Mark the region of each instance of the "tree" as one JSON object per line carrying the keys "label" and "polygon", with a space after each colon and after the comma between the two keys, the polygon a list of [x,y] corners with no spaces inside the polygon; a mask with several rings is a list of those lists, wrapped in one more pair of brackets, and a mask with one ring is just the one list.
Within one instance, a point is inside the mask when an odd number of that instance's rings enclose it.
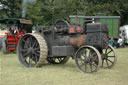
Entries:
{"label": "tree", "polygon": [[[34,3],[28,3],[28,6],[26,18],[31,19],[33,20],[35,24],[48,25],[52,25],[58,20],[66,19],[67,20],[69,19],[69,15],[77,15],[82,14],[90,16],[95,15],[98,13],[104,13],[109,16],[121,16],[121,25],[126,24],[128,23],[128,5],[127,0],[36,0],[37,2],[33,4]],[[3,9],[0,9],[0,18],[2,18],[9,17],[9,18],[13,17],[22,18],[21,16],[22,6],[22,0],[1,0],[0,2],[3,6]],[[36,1],[34,0],[26,0],[29,2]]]}
{"label": "tree", "polygon": [[41,16],[41,12],[42,4],[39,0],[34,4],[32,5],[28,4],[27,13],[26,19],[27,18],[33,21],[34,24],[39,24],[39,22],[42,22],[43,16],[42,14]]}
{"label": "tree", "polygon": [[2,4],[3,8],[1,9],[0,10],[2,13],[2,15],[0,17],[3,18],[7,17],[11,18],[14,17],[12,18],[17,17],[21,17],[21,0],[1,0],[0,3]]}
{"label": "tree", "polygon": [[127,0],[82,0],[83,2],[87,2],[88,3],[87,6],[86,11],[87,9],[86,14],[87,15],[96,15],[98,13],[104,13],[109,16],[121,16],[121,25],[127,24],[128,22],[128,15],[127,17],[128,13],[128,5]]}

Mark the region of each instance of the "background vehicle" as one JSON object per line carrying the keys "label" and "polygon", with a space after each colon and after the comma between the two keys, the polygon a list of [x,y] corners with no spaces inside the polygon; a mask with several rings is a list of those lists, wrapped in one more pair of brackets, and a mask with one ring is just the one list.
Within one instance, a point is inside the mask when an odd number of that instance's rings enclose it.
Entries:
{"label": "background vehicle", "polygon": [[2,48],[2,37],[0,37],[0,51]]}
{"label": "background vehicle", "polygon": [[128,25],[123,25],[125,26],[120,27],[120,36],[123,40],[123,43],[128,44]]}
{"label": "background vehicle", "polygon": [[0,23],[8,26],[9,27],[8,32],[6,32],[2,42],[3,51],[5,54],[8,53],[16,51],[17,44],[19,39],[20,39],[20,37],[27,33],[31,33],[32,31],[32,21],[23,19],[10,18],[8,19],[2,19],[1,18]]}
{"label": "background vehicle", "polygon": [[101,16],[97,15],[99,16],[78,16],[72,15],[71,14],[70,19],[71,24],[76,23],[78,23],[82,26],[87,23],[92,23],[99,22],[104,23],[108,25],[109,35],[109,39],[113,38],[114,40],[114,47],[118,46],[117,45],[117,42],[119,37],[120,31],[120,16],[105,16],[99,15]]}

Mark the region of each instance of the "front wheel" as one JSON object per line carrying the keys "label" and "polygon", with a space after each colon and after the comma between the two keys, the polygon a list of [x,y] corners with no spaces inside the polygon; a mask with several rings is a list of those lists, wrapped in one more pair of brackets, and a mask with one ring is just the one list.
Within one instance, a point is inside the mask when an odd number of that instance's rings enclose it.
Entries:
{"label": "front wheel", "polygon": [[98,50],[92,46],[82,46],[82,47],[78,49],[75,55],[75,61],[76,65],[79,69],[81,72],[90,73],[95,72],[100,68],[102,60],[101,61],[101,57],[100,54]]}

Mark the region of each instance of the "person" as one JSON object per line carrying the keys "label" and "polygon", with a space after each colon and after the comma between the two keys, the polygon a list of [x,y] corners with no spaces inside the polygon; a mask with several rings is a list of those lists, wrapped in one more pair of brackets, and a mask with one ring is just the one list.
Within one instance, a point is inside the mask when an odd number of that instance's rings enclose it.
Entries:
{"label": "person", "polygon": [[11,28],[9,30],[11,34],[15,34],[17,29],[17,26],[15,24],[9,27]]}
{"label": "person", "polygon": [[109,44],[114,47],[114,41],[113,37],[109,40]]}
{"label": "person", "polygon": [[117,48],[119,48],[123,46],[123,39],[120,37],[119,36],[117,43]]}

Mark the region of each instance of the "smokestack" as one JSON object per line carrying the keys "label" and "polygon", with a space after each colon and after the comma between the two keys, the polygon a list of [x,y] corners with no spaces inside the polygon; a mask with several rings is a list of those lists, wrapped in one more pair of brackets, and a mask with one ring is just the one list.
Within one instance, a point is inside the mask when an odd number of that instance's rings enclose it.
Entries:
{"label": "smokestack", "polygon": [[25,18],[27,10],[27,0],[23,0],[22,3],[22,18]]}
{"label": "smokestack", "polygon": [[22,0],[22,18],[25,18],[26,17],[27,9],[27,5],[29,4],[30,5],[34,5],[36,2],[36,0]]}

